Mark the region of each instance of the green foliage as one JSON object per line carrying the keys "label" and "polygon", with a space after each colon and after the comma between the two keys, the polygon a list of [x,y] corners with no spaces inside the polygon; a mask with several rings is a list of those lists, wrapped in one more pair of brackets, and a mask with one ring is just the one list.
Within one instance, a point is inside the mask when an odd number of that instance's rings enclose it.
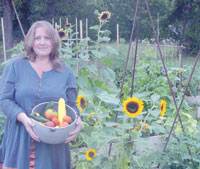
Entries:
{"label": "green foliage", "polygon": [[199,20],[200,14],[199,1],[191,0],[192,1],[184,0],[172,0],[171,3],[174,6],[166,19],[166,24],[171,25],[171,29],[172,33],[171,36],[175,38],[176,40],[180,40],[183,45],[188,49],[191,54],[195,54],[196,55],[200,47],[200,40],[199,35],[200,31]]}
{"label": "green foliage", "polygon": [[[123,106],[122,102],[130,96],[130,91],[132,76],[132,62],[129,63],[123,91],[123,97],[119,100],[120,87],[126,54],[124,49],[117,50],[109,45],[108,40],[108,32],[105,28],[107,24],[99,24],[92,27],[92,29],[96,34],[97,40],[91,40],[90,38],[74,39],[78,42],[70,40],[75,38],[75,34],[72,29],[65,29],[70,38],[63,40],[60,49],[61,59],[72,67],[75,74],[78,87],[78,92],[84,96],[87,100],[87,107],[80,112],[83,122],[83,129],[77,138],[72,141],[72,157],[73,166],[77,169],[114,169],[118,168],[129,169],[137,169],[139,168],[148,169],[160,163],[163,168],[196,168],[200,167],[199,154],[199,133],[200,125],[198,120],[194,119],[191,113],[195,110],[184,101],[180,113],[186,134],[183,134],[178,119],[166,151],[162,153],[163,147],[159,148],[158,152],[154,149],[148,140],[149,136],[160,136],[165,140],[169,132],[176,114],[176,108],[173,102],[164,70],[160,61],[158,61],[151,47],[143,48],[143,52],[141,52],[137,60],[135,76],[134,91],[133,96],[141,99],[145,105],[141,115],[135,118],[129,118],[122,110]],[[178,89],[179,85],[177,83],[180,79],[180,72],[184,73],[183,85],[187,81],[189,74],[190,66],[180,69],[171,65],[167,65],[169,76],[172,83],[178,105],[182,96]],[[161,118],[159,107],[161,99],[167,101],[166,115]],[[85,154],[88,149],[95,149],[97,156],[90,161],[86,160]],[[14,57],[23,53],[23,44],[21,43],[12,50]],[[137,144],[139,141],[141,146],[146,153],[139,151]],[[3,123],[0,123],[0,131],[3,132]],[[187,151],[189,146],[192,154]],[[117,122],[115,119],[117,112],[118,114]],[[136,127],[140,128],[137,131]],[[162,141],[163,145],[166,142]]]}

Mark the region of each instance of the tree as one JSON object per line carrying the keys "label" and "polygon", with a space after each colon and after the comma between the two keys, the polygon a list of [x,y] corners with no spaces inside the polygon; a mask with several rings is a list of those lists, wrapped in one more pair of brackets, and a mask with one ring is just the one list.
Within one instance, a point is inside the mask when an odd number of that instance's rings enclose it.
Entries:
{"label": "tree", "polygon": [[9,49],[13,47],[13,30],[12,17],[11,4],[11,0],[2,0],[3,4],[2,2],[3,6],[3,12],[4,24],[4,28],[6,28],[5,31],[5,41],[6,49]]}
{"label": "tree", "polygon": [[171,25],[171,31],[173,32],[172,36],[177,40],[179,40],[180,44],[180,45],[184,45],[190,53],[191,54],[196,54],[198,49],[200,48],[200,40],[199,36],[200,32],[200,26],[199,22],[200,14],[200,10],[199,5],[200,7],[200,1],[192,0],[170,0],[169,2],[173,4],[174,8],[172,10],[169,14],[167,18],[168,25]]}

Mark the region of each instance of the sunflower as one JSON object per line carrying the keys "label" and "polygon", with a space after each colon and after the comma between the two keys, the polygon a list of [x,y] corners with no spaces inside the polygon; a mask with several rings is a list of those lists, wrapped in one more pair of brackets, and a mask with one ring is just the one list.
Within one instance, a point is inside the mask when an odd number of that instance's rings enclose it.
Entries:
{"label": "sunflower", "polygon": [[91,114],[90,112],[86,119],[89,123],[91,125],[95,125],[99,124],[99,121],[98,121],[94,119],[89,118],[96,113],[95,112],[91,112]]}
{"label": "sunflower", "polygon": [[90,149],[86,151],[86,156],[87,160],[92,160],[92,158],[94,158],[97,154],[95,150],[94,149]]}
{"label": "sunflower", "polygon": [[86,107],[87,103],[86,99],[83,95],[79,95],[77,99],[77,103],[78,101],[77,106],[80,107],[80,111],[81,111]]}
{"label": "sunflower", "polygon": [[165,116],[166,108],[166,104],[168,103],[164,100],[162,100],[159,107],[161,116]]}
{"label": "sunflower", "polygon": [[61,28],[58,32],[60,38],[63,39],[67,37],[67,36],[66,32],[62,29]]}
{"label": "sunflower", "polygon": [[133,97],[134,98],[129,98],[123,102],[123,112],[124,110],[126,114],[131,118],[134,116],[135,117],[136,117],[141,114],[141,113],[143,109],[143,103],[140,99]]}
{"label": "sunflower", "polygon": [[66,28],[70,28],[71,27],[71,23],[66,23],[65,26]]}
{"label": "sunflower", "polygon": [[110,19],[111,13],[107,11],[104,11],[103,13],[102,11],[99,17],[99,21],[102,22],[107,22],[108,19]]}

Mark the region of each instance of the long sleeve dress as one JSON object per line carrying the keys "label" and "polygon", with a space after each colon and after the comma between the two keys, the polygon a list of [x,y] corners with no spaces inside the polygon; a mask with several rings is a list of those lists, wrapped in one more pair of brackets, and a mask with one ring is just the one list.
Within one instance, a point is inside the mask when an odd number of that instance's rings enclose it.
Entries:
{"label": "long sleeve dress", "polygon": [[[66,103],[77,111],[76,102],[77,93],[76,90],[76,85],[74,75],[71,69],[68,65],[64,65],[59,72],[52,69],[52,70],[43,73],[42,78],[40,78],[27,59],[23,58],[18,58],[12,60],[6,65],[2,74],[0,86],[0,108],[6,116],[7,118],[5,126],[4,135],[0,149],[0,163],[3,163],[3,165],[10,168],[25,169],[29,168],[30,155],[31,145],[32,139],[21,122],[17,121],[17,115],[21,112],[25,112],[29,117],[33,107],[37,104],[44,101],[51,100],[55,100],[61,97],[65,99]],[[69,145],[67,144],[60,144],[52,145],[34,141],[35,161],[35,169],[71,169],[71,159]]]}

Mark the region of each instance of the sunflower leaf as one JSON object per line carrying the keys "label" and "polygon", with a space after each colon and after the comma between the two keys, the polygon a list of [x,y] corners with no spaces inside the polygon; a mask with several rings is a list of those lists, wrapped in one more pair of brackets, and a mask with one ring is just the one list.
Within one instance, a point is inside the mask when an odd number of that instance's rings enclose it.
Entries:
{"label": "sunflower leaf", "polygon": [[106,69],[102,69],[100,70],[102,75],[107,79],[111,80],[111,81],[115,80],[115,72],[111,69],[107,67]]}
{"label": "sunflower leaf", "polygon": [[156,103],[156,101],[157,103],[160,98],[160,95],[156,94],[153,94],[151,97],[152,100],[154,100],[152,101]]}
{"label": "sunflower leaf", "polygon": [[79,87],[83,88],[87,86],[88,86],[88,78],[83,76],[82,76],[77,79],[77,83]]}
{"label": "sunflower leaf", "polygon": [[110,41],[110,38],[106,37],[99,37],[99,41],[103,41],[106,42]]}
{"label": "sunflower leaf", "polygon": [[102,101],[106,103],[108,103],[118,105],[120,100],[118,100],[120,99],[115,96],[117,95],[110,94],[105,91],[101,91],[103,92],[99,92],[97,95],[98,98]]}
{"label": "sunflower leaf", "polygon": [[107,46],[107,48],[109,51],[111,53],[115,55],[119,55],[119,52],[115,49],[109,46]]}
{"label": "sunflower leaf", "polygon": [[89,71],[97,76],[98,75],[98,71],[96,66],[95,65],[91,65],[87,67],[89,68],[88,69]]}
{"label": "sunflower leaf", "polygon": [[101,57],[105,56],[105,53],[97,51],[98,50],[92,50],[92,52],[91,50],[92,54],[98,58],[103,58]]}

